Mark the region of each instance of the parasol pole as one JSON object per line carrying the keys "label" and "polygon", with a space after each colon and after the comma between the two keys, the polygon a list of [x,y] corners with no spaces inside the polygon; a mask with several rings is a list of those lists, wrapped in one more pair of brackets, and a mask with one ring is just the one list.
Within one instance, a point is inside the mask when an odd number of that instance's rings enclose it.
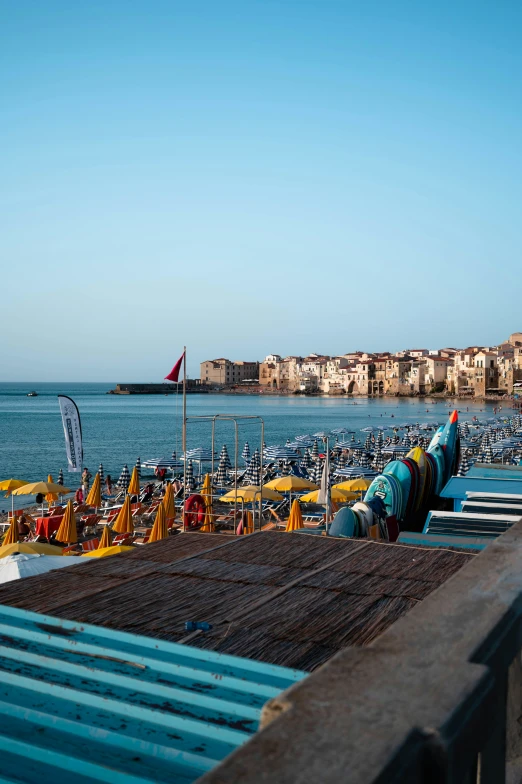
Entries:
{"label": "parasol pole", "polygon": [[183,530],[186,531],[185,516],[186,490],[186,468],[187,464],[186,445],[186,426],[187,422],[186,413],[186,346],[184,346],[183,355],[183,392],[182,415],[182,448],[184,457],[183,464],[184,462],[183,475]]}

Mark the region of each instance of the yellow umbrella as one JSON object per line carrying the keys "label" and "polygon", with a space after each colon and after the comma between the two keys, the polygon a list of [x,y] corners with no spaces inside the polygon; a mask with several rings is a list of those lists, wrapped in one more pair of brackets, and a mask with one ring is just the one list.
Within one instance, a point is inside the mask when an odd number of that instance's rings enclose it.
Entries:
{"label": "yellow umbrella", "polygon": [[28,484],[27,481],[12,478],[0,481],[0,491],[5,491],[6,493],[5,497],[7,498],[14,490],[19,488]]}
{"label": "yellow umbrella", "polygon": [[132,473],[130,483],[126,492],[131,495],[139,495],[140,491],[140,481],[138,471],[136,466],[135,466]]}
{"label": "yellow umbrella", "polygon": [[365,491],[371,484],[372,480],[360,477],[360,478],[350,480],[342,482],[332,486],[337,489],[344,490],[352,492],[361,491]]}
{"label": "yellow umbrella", "polygon": [[299,501],[296,498],[293,502],[290,513],[285,530],[287,532],[291,532],[304,527],[303,518],[302,519],[301,509]]}
{"label": "yellow umbrella", "polygon": [[18,519],[13,515],[10,526],[4,537],[2,541],[2,546],[5,546],[18,543],[19,534],[18,533]]}
{"label": "yellow umbrella", "polygon": [[166,486],[165,496],[162,501],[162,506],[164,507],[165,515],[166,520],[173,519],[176,517],[175,503],[174,498],[174,494],[172,485],[169,481]]}
{"label": "yellow umbrella", "polygon": [[[50,492],[46,494],[45,499],[48,503],[50,505],[56,501],[58,500],[58,495],[59,494]],[[53,484],[54,483],[52,475],[48,474],[48,480],[47,480],[49,484]]]}
{"label": "yellow umbrella", "polygon": [[58,484],[41,481],[40,482],[30,483],[22,486],[12,491],[12,495],[35,495],[39,493],[45,495],[49,493],[53,493],[65,495],[72,492],[70,489]]}
{"label": "yellow umbrella", "polygon": [[72,499],[67,502],[66,510],[56,534],[56,539],[57,541],[69,544],[73,544],[78,541],[76,523]]}
{"label": "yellow umbrella", "polygon": [[120,533],[134,533],[134,528],[131,511],[131,499],[130,495],[127,495],[124,503],[119,513],[113,526],[113,531]]}
{"label": "yellow umbrella", "polygon": [[135,550],[135,548],[131,546],[114,545],[105,548],[101,548],[87,552],[88,553],[83,553],[81,557],[93,557],[95,558],[111,556],[133,550]]}
{"label": "yellow umbrella", "polygon": [[168,538],[168,530],[167,528],[165,510],[163,504],[160,504],[158,508],[153,527],[149,538],[149,542],[154,542]]}
{"label": "yellow umbrella", "polygon": [[90,506],[97,508],[101,506],[101,484],[100,477],[99,473],[96,473],[92,486],[87,496],[85,503]]}
{"label": "yellow umbrella", "polygon": [[287,475],[289,476],[280,477],[273,480],[264,485],[264,488],[268,488],[280,492],[292,492],[298,490],[306,490],[304,489],[313,490],[318,489],[318,485],[306,479],[301,478],[294,475]]}
{"label": "yellow umbrella", "polygon": [[105,524],[102,536],[97,549],[104,549],[110,547],[112,542],[111,532],[109,526]]}
{"label": "yellow umbrella", "polygon": [[253,516],[251,511],[247,511],[246,514],[246,524],[245,522],[243,533],[246,534],[253,534],[254,532],[254,521]]}
{"label": "yellow umbrella", "polygon": [[[260,488],[257,486],[248,486],[237,489],[237,500],[245,502],[259,501],[261,496]],[[283,496],[273,490],[263,488],[263,500],[273,500],[278,501],[283,500]],[[219,498],[220,501],[228,503],[236,501],[236,495],[235,490],[231,490],[226,494]]]}
{"label": "yellow umbrella", "polygon": [[204,522],[201,528],[201,532],[215,532],[215,526],[212,517],[212,496],[211,498],[212,491],[210,475],[207,472],[202,488],[201,493],[204,499],[205,505],[205,517]]}
{"label": "yellow umbrella", "polygon": [[[337,488],[332,488],[330,496],[332,501],[345,502],[350,500],[354,500],[359,497],[359,493],[340,490]],[[303,503],[317,503],[317,498],[320,490],[317,490],[302,496],[298,499]]]}
{"label": "yellow umbrella", "polygon": [[7,545],[0,547],[0,558],[17,553],[37,554],[46,555],[62,555],[62,548],[42,543],[34,542],[24,542]]}

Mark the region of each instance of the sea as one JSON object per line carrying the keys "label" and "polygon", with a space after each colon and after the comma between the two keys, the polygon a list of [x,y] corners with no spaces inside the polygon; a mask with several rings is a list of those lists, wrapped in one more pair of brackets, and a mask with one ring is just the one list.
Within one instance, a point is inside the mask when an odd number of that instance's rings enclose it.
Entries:
{"label": "sea", "polygon": [[[109,383],[0,383],[0,479],[15,478],[33,481],[46,479],[50,473],[56,481],[59,469],[63,469],[65,485],[75,489],[79,483],[79,474],[68,473],[64,437],[57,396],[64,393],[75,401],[80,411],[83,432],[84,464],[94,474],[102,462],[105,473],[117,479],[125,463],[131,471],[139,456],[142,462],[152,458],[170,456],[174,450],[179,456],[182,450],[182,395],[117,396],[106,393],[116,385]],[[364,428],[371,426],[392,429],[407,424],[443,424],[456,403],[439,399],[393,398],[365,398],[210,394],[187,395],[187,448],[211,445],[213,415],[237,417],[239,455],[248,440],[252,452],[261,442],[261,422],[264,426],[264,440],[268,445],[281,444],[299,435],[344,428],[355,432],[357,438],[365,438]],[[471,421],[474,415],[484,421],[493,415],[493,403],[456,400],[462,421]],[[218,453],[225,442],[234,462],[235,423],[231,420],[215,423],[215,448]],[[32,499],[16,497],[16,507],[28,505]],[[0,511],[11,507],[11,501],[0,497]],[[37,391],[37,397],[26,397],[31,390]],[[506,414],[511,410],[505,402]]]}

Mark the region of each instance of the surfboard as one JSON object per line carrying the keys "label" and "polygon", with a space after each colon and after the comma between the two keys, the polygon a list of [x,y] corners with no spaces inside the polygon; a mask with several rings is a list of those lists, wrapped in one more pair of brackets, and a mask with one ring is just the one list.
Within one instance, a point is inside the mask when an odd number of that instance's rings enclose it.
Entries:
{"label": "surfboard", "polygon": [[426,461],[424,449],[420,447],[414,447],[407,455],[407,457],[413,460],[419,466],[419,483],[414,510],[418,511],[422,505],[424,498],[427,469],[426,471]]}
{"label": "surfboard", "polygon": [[349,538],[354,536],[355,531],[358,521],[351,508],[347,507],[343,507],[336,514],[329,528],[329,535],[335,537]]}
{"label": "surfboard", "polygon": [[402,506],[402,499],[401,486],[395,476],[391,475],[380,475],[373,480],[364,497],[365,502],[376,496],[381,498],[385,506],[387,515],[395,515],[399,518],[401,514]]}
{"label": "surfboard", "polygon": [[431,452],[433,447],[435,447],[439,442],[441,437],[444,430],[444,426],[440,426],[435,433],[431,440],[427,451]]}
{"label": "surfboard", "polygon": [[410,468],[401,460],[392,460],[387,465],[384,471],[384,475],[394,475],[401,485],[402,497],[402,501],[399,519],[404,519],[406,513],[411,490],[412,488],[412,476]]}
{"label": "surfboard", "polygon": [[440,444],[436,444],[428,451],[436,464],[436,468],[434,480],[434,494],[438,496],[440,493],[445,483],[444,481],[445,469],[445,460],[444,453]]}
{"label": "surfboard", "polygon": [[443,450],[444,454],[445,467],[444,476],[444,480],[446,483],[453,474],[455,457],[457,446],[458,424],[458,413],[455,409],[449,417],[448,421],[445,426],[439,442]]}

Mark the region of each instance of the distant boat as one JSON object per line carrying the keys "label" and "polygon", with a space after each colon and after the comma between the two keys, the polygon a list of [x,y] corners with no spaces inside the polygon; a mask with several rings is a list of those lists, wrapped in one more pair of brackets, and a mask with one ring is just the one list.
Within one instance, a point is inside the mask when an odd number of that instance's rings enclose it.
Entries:
{"label": "distant boat", "polygon": [[29,397],[34,397],[38,396],[37,392],[35,391],[31,391],[26,395]]}

